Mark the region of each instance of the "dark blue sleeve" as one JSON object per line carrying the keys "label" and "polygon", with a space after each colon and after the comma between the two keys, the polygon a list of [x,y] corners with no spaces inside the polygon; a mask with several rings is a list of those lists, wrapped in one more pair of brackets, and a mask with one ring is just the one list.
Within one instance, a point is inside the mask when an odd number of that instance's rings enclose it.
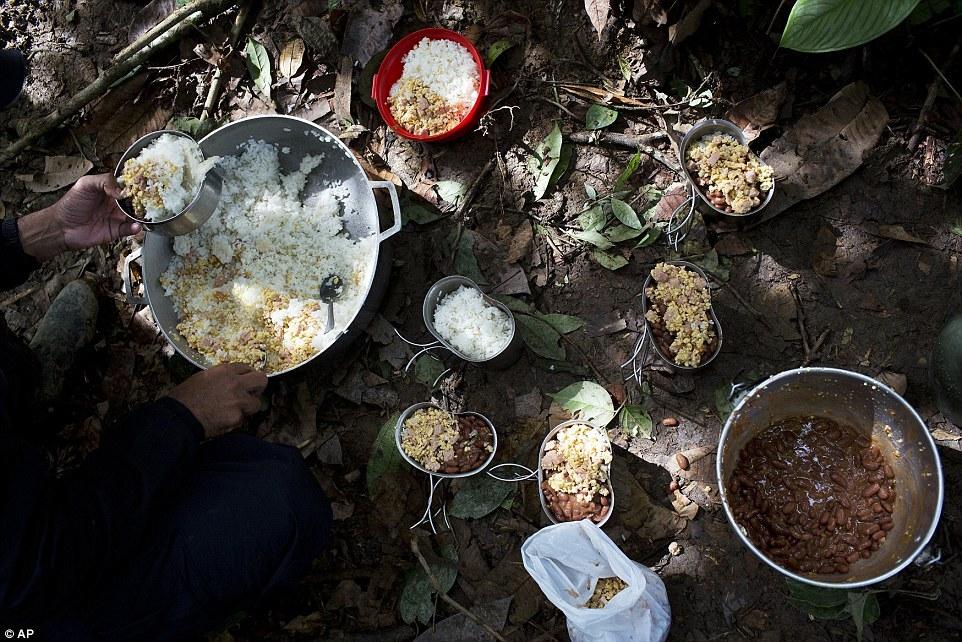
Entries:
{"label": "dark blue sleeve", "polygon": [[23,616],[50,614],[57,606],[91,586],[138,543],[153,509],[173,494],[193,458],[203,435],[202,427],[184,405],[170,398],[164,398],[133,411],[119,428],[74,474],[56,480],[42,451],[9,434],[0,434],[0,555],[0,613]]}
{"label": "dark blue sleeve", "polygon": [[21,243],[16,219],[3,219],[0,225],[0,290],[12,288],[22,283],[32,270],[36,268],[38,264],[36,260],[24,253]]}

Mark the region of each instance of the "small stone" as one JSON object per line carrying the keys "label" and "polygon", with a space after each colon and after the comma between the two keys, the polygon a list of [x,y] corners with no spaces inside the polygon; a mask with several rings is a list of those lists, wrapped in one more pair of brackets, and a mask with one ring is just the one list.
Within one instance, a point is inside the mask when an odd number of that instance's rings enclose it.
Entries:
{"label": "small stone", "polygon": [[674,541],[669,544],[668,549],[669,554],[673,556],[677,556],[681,554],[683,550],[682,546],[678,542]]}
{"label": "small stone", "polygon": [[360,470],[356,469],[344,475],[345,481],[349,483],[354,483],[360,478],[361,474]]}
{"label": "small stone", "polygon": [[663,426],[668,427],[676,427],[679,422],[675,417],[665,417],[661,422]]}
{"label": "small stone", "polygon": [[680,469],[687,471],[690,467],[690,461],[685,455],[681,453],[677,453],[675,458],[678,465]]}
{"label": "small stone", "polygon": [[679,485],[677,481],[673,480],[669,485],[669,491],[672,492],[676,491],[679,489]]}

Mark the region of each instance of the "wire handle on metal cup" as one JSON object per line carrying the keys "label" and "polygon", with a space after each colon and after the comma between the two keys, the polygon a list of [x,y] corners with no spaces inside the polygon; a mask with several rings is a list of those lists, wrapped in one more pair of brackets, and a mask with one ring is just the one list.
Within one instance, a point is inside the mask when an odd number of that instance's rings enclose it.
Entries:
{"label": "wire handle on metal cup", "polygon": [[[692,227],[696,202],[698,197],[694,190],[694,186],[689,182],[686,188],[687,198],[673,210],[664,231],[669,247],[673,250],[677,252],[682,241],[686,238]],[[679,221],[680,212],[687,207],[688,209],[687,214]]]}
{"label": "wire handle on metal cup", "polygon": [[[538,471],[516,463],[503,463],[492,467],[487,471],[487,475],[499,481],[511,483],[526,481],[537,477]],[[493,472],[501,468],[508,469],[520,469],[525,474],[518,473],[509,478],[499,476]]]}
{"label": "wire handle on metal cup", "polygon": [[644,324],[639,338],[635,345],[632,355],[629,359],[620,366],[623,369],[631,365],[631,372],[623,380],[627,382],[633,379],[640,387],[643,383],[643,378],[644,368],[650,352],[651,344],[647,324]]}
{"label": "wire handle on metal cup", "polygon": [[[407,363],[404,368],[404,372],[408,373],[412,367],[422,355],[426,355],[440,362],[441,360],[431,352],[439,349],[451,351],[438,340],[427,343],[417,343],[410,340],[405,337],[395,328],[393,329],[399,338],[410,346],[420,348]],[[452,369],[447,367],[435,380],[432,384],[432,389],[436,387],[443,377],[447,375]]]}
{"label": "wire handle on metal cup", "polygon": [[427,504],[426,508],[420,520],[408,528],[412,530],[426,523],[429,525],[433,534],[437,534],[438,532],[434,519],[440,515],[443,516],[445,526],[450,530],[451,528],[447,515],[446,508],[446,504],[442,499],[441,507],[435,510],[433,508],[435,493],[440,485],[445,479],[431,474],[429,476],[429,490]]}

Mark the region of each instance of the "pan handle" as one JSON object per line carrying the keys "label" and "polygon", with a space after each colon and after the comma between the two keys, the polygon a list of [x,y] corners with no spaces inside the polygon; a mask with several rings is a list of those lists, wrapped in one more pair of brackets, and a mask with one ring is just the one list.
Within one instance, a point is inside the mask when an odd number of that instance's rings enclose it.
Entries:
{"label": "pan handle", "polygon": [[388,181],[372,181],[370,184],[373,189],[386,189],[389,194],[391,202],[393,215],[393,223],[391,227],[379,233],[379,243],[383,242],[401,230],[402,224],[402,219],[399,201],[395,185]]}
{"label": "pan handle", "polygon": [[135,287],[132,282],[131,266],[135,261],[142,267],[141,257],[142,255],[142,248],[137,248],[126,257],[122,276],[123,283],[122,288],[122,293],[126,295],[127,301],[132,305],[145,305],[149,303],[146,298],[135,294]]}

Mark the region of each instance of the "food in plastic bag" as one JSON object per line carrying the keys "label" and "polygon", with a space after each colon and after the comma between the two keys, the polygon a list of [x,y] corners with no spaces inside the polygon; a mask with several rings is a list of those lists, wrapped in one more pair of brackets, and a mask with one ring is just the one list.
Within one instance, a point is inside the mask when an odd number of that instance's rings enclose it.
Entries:
{"label": "food in plastic bag", "polygon": [[[670,608],[664,583],[653,571],[630,560],[600,528],[587,519],[547,527],[537,532],[526,541],[521,549],[524,566],[551,602],[566,615],[571,642],[664,642],[671,622]],[[595,596],[596,588],[603,579],[602,591],[607,602],[599,608],[594,606],[600,596]],[[608,578],[616,578],[627,586],[616,592],[612,590],[619,585]]]}

